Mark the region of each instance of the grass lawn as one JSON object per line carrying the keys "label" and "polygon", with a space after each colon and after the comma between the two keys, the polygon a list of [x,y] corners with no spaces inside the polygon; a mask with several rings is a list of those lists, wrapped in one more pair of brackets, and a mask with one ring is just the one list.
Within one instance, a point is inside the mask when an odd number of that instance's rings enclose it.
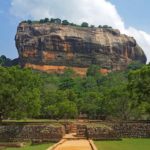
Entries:
{"label": "grass lawn", "polygon": [[99,149],[97,150],[150,150],[150,139],[124,139],[121,141],[97,141],[93,142],[95,143],[97,148]]}
{"label": "grass lawn", "polygon": [[24,147],[22,148],[6,148],[6,150],[45,150],[49,147],[53,145],[55,143],[50,143],[46,144],[34,145]]}

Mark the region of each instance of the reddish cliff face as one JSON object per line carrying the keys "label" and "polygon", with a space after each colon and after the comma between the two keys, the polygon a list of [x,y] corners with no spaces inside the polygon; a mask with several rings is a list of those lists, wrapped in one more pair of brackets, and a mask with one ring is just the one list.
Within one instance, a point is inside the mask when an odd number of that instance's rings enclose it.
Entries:
{"label": "reddish cliff face", "polygon": [[[98,65],[104,68],[108,68],[112,71],[121,70],[125,69],[129,63],[136,60],[144,63],[146,62],[146,58],[144,53],[140,47],[137,44],[134,38],[122,34],[117,30],[112,29],[108,28],[87,28],[61,25],[50,23],[39,24],[39,23],[30,24],[24,23],[20,23],[17,30],[16,39],[16,46],[18,50],[20,61],[20,63],[22,66],[48,72],[53,72],[62,73],[66,67],[71,68],[81,75],[85,75],[88,67],[92,64]],[[103,68],[102,72],[107,72],[107,70]]]}

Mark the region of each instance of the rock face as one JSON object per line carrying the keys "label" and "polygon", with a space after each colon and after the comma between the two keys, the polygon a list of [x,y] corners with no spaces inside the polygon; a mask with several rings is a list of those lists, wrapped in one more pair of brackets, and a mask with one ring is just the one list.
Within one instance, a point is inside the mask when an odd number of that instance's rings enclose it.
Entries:
{"label": "rock face", "polygon": [[17,30],[16,39],[16,46],[18,50],[20,61],[21,66],[35,69],[48,72],[55,72],[59,73],[63,72],[66,67],[70,67],[78,73],[78,74],[83,75],[86,73],[87,69],[91,64],[95,64],[100,66],[103,68],[103,72],[107,72],[108,69],[112,71],[121,70],[125,69],[129,63],[136,60],[146,64],[146,58],[143,50],[139,47],[134,38],[122,34],[117,30],[109,28],[90,28],[78,27],[67,25],[62,25],[51,23],[46,23],[42,24],[38,23],[31,24],[25,23],[20,23]]}

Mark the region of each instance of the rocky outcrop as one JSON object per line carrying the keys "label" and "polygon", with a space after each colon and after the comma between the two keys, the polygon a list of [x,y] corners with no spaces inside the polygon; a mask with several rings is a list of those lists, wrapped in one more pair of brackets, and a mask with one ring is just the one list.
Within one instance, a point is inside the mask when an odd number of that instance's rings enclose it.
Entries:
{"label": "rocky outcrop", "polygon": [[[146,62],[146,58],[143,50],[139,47],[134,38],[122,34],[117,30],[109,28],[90,28],[78,27],[67,25],[62,25],[51,23],[46,23],[42,24],[38,23],[31,24],[25,23],[20,23],[17,30],[16,38],[15,38],[20,60],[22,66],[44,71],[49,72],[57,72],[62,73],[66,67],[70,67],[75,70],[79,74],[84,75],[87,69],[91,64],[95,64],[107,69],[114,71],[118,70],[122,70],[126,68],[129,63],[136,60],[144,63]],[[107,70],[102,70],[107,73]]]}

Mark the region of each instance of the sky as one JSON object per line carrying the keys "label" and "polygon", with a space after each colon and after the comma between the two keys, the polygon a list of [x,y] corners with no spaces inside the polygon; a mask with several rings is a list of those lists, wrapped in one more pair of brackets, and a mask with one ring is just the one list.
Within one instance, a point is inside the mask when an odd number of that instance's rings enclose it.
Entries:
{"label": "sky", "polygon": [[18,24],[23,20],[27,20],[29,19],[34,20],[38,20],[45,17],[52,18],[50,17],[57,18],[66,19],[72,22],[80,24],[84,21],[88,22],[89,24],[98,25],[104,25],[106,24],[120,30],[122,34],[123,33],[132,36],[136,39],[138,44],[142,47],[146,55],[149,63],[150,61],[150,4],[150,0],[0,0],[0,21],[1,19],[0,28],[0,55],[5,55],[10,58],[14,58],[18,57],[17,49],[16,49],[14,40]]}

